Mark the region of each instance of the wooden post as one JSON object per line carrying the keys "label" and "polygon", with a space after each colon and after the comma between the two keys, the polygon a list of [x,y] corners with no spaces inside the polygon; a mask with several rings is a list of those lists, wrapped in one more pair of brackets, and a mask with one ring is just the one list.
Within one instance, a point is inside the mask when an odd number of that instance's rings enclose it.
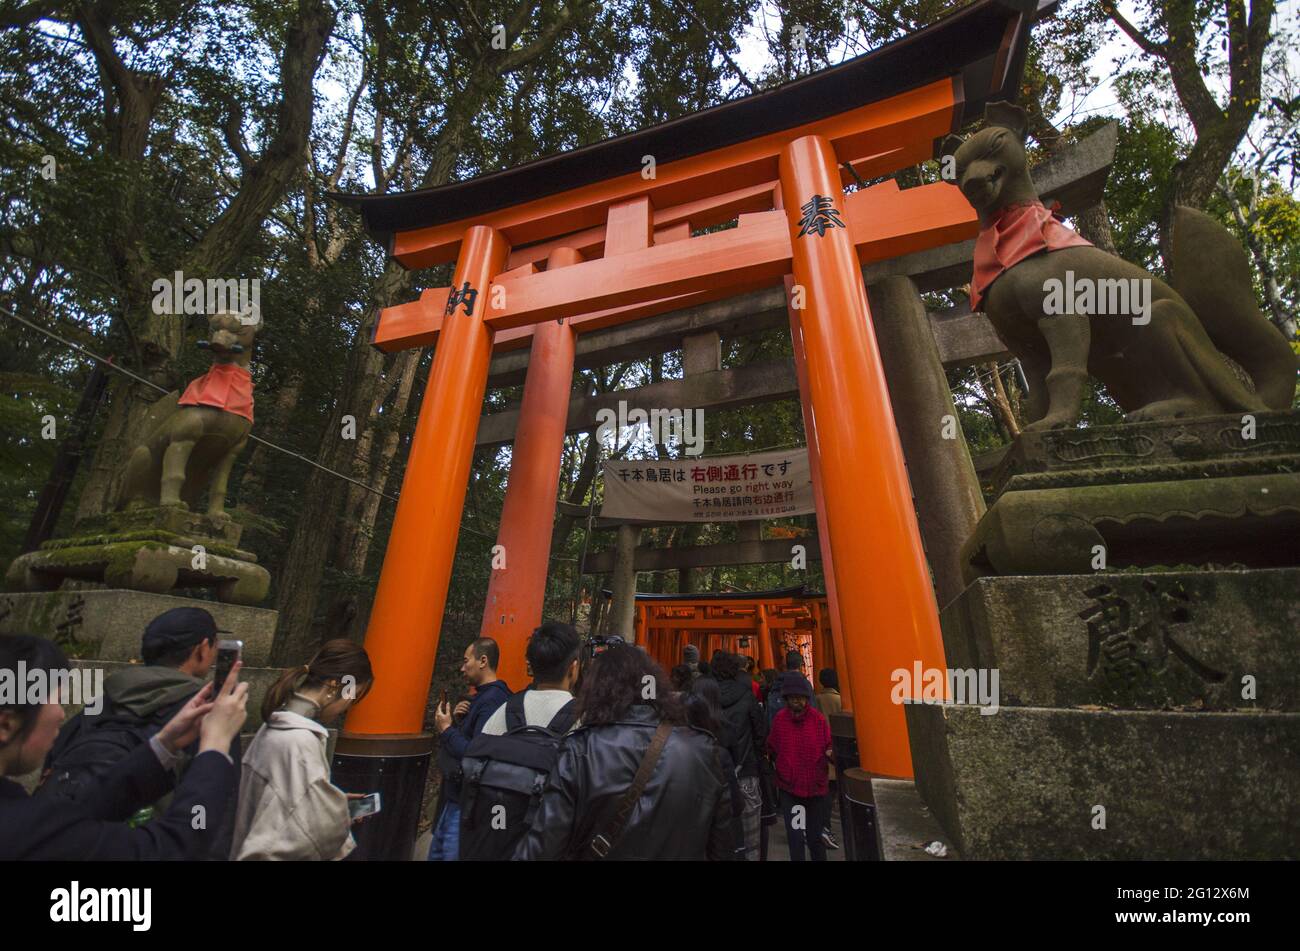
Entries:
{"label": "wooden post", "polygon": [[612,599],[610,618],[608,632],[634,641],[635,599],[637,578],[634,563],[640,528],[634,525],[624,523],[617,528],[616,554],[612,578]]}
{"label": "wooden post", "polygon": [[770,669],[777,668],[774,658],[774,650],[771,633],[768,623],[765,604],[758,604],[758,621],[759,661],[760,669]]}
{"label": "wooden post", "polygon": [[915,284],[906,276],[893,276],[867,288],[881,355],[920,524],[939,605],[945,605],[964,590],[959,553],[986,508],[956,411],[931,326]]}

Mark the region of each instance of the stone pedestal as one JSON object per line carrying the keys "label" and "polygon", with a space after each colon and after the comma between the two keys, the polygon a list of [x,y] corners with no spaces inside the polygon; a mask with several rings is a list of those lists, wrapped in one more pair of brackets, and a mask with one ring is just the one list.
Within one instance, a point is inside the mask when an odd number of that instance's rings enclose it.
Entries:
{"label": "stone pedestal", "polygon": [[1095,710],[1008,706],[987,717],[973,706],[907,706],[918,790],[966,859],[1294,859],[1300,856],[1300,807],[1296,792],[1300,777],[1300,713]]}
{"label": "stone pedestal", "polygon": [[998,494],[963,553],[971,583],[941,614],[948,667],[998,676],[996,710],[970,703],[905,707],[918,791],[944,830],[968,859],[1279,859],[1300,857],[1300,509],[1300,418],[1291,412],[1159,422],[1022,436],[1011,448],[995,480]]}
{"label": "stone pedestal", "polygon": [[76,536],[45,542],[39,550],[19,556],[10,564],[5,578],[9,587],[32,591],[58,590],[65,580],[85,581],[159,594],[178,588],[209,588],[221,602],[251,606],[265,599],[271,579],[266,569],[257,564],[256,554],[237,548],[242,528],[228,519],[219,522],[181,508],[154,508],[112,513],[79,523]]}
{"label": "stone pedestal", "polygon": [[33,634],[54,641],[70,658],[126,662],[139,661],[141,639],[148,622],[174,607],[199,607],[211,613],[219,629],[233,631],[231,637],[244,641],[243,662],[250,667],[265,666],[269,661],[278,612],[268,609],[226,604],[130,590],[91,589],[37,593],[0,593],[0,634]]}
{"label": "stone pedestal", "polygon": [[1263,567],[1300,564],[1300,413],[1277,412],[1238,416],[1220,416],[1024,434],[1012,446],[994,477],[996,499],[961,552],[966,580],[991,575],[1082,573],[1100,569],[1181,565]]}
{"label": "stone pedestal", "polygon": [[[1128,709],[1257,710],[1300,710],[1300,568],[1243,571],[1103,572],[1088,575],[988,578],[976,580],[941,615],[949,668],[999,670],[1001,705],[1048,707],[1111,705]],[[1254,678],[1253,699],[1242,698],[1247,678]]]}
{"label": "stone pedestal", "polygon": [[[933,862],[960,860],[960,856],[918,794],[915,782],[874,777],[870,781],[873,801],[876,807],[877,834],[880,848],[880,860],[887,861]],[[943,846],[943,850],[926,851],[935,841]]]}

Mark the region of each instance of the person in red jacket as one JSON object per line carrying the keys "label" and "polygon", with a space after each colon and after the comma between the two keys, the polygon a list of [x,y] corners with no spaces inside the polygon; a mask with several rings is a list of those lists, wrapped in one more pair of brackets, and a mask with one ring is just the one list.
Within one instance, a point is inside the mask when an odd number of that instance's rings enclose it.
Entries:
{"label": "person in red jacket", "polygon": [[787,672],[781,683],[785,706],[777,712],[767,742],[767,748],[775,757],[775,781],[779,797],[779,808],[785,822],[791,861],[805,861],[805,840],[813,861],[826,861],[826,848],[820,834],[829,819],[828,768],[833,755],[831,732],[826,718],[811,706],[813,691],[808,680],[796,672]]}

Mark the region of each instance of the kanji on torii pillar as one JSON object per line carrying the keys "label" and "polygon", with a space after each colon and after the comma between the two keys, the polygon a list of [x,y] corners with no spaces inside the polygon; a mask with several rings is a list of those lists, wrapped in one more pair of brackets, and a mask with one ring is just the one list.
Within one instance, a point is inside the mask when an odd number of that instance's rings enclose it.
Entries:
{"label": "kanji on torii pillar", "polygon": [[[861,264],[974,237],[975,215],[955,186],[944,182],[901,190],[893,179],[846,194],[843,187],[932,159],[938,141],[993,99],[1015,99],[1035,0],[983,0],[895,43],[796,82],[643,131],[458,184],[400,195],[342,197],[361,208],[370,232],[385,241],[394,259],[413,269],[457,260],[452,287],[426,290],[417,301],[384,311],[373,342],[384,351],[436,346],[367,635],[377,686],[351,713],[339,748],[344,757],[418,750],[491,352],[535,343],[539,324],[579,334],[780,283],[790,274],[803,304],[800,317],[807,374],[800,394],[817,428],[823,511],[830,533],[841,636],[862,765],[873,773],[904,777],[912,774],[903,709],[891,701],[894,670],[945,666],[936,608],[861,275]],[[546,435],[516,449],[509,490],[532,505],[553,506],[563,429],[549,420],[568,397],[573,349],[568,343],[569,373],[557,372],[544,355],[531,362],[521,417],[543,420]],[[504,656],[522,655],[523,639],[538,621],[550,550],[539,523],[524,541],[505,542],[509,584],[494,582],[483,631],[504,611],[515,620],[495,625]],[[689,234],[734,219],[738,227],[693,237]]]}

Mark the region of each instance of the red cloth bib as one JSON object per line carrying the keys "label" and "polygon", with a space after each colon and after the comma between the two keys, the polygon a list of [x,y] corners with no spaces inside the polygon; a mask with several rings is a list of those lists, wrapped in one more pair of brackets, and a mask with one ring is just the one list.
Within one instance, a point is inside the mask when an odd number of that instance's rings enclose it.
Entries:
{"label": "red cloth bib", "polygon": [[253,379],[248,369],[235,363],[215,363],[206,374],[191,381],[177,405],[203,405],[215,407],[247,418],[251,423],[253,419]]}
{"label": "red cloth bib", "polygon": [[1002,209],[989,225],[981,230],[977,238],[974,254],[974,273],[971,285],[971,309],[976,312],[982,309],[983,298],[989,287],[1001,274],[1026,258],[1043,251],[1052,251],[1074,246],[1093,246],[1089,242],[1067,226],[1039,201],[1010,204]]}

